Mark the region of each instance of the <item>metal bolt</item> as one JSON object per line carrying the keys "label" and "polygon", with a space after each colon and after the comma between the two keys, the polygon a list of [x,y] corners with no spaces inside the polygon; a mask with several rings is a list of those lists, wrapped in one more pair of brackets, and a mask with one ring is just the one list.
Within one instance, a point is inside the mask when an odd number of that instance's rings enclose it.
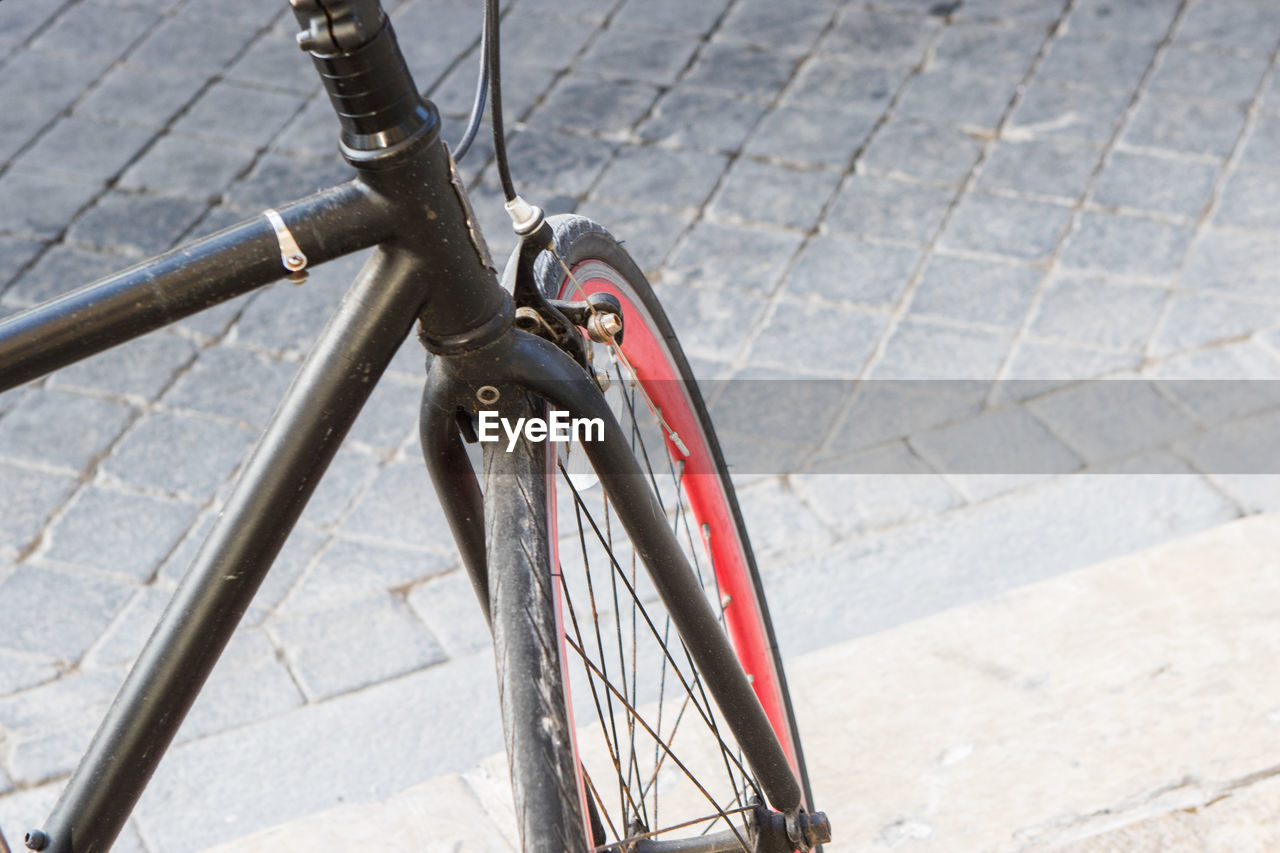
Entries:
{"label": "metal bolt", "polygon": [[595,370],[594,373],[596,383],[602,391],[606,391],[610,387],[611,381],[611,377],[607,371]]}
{"label": "metal bolt", "polygon": [[476,393],[477,398],[482,404],[491,405],[500,399],[500,393],[496,387],[490,385],[486,385],[478,389]]}
{"label": "metal bolt", "polygon": [[47,835],[38,829],[33,829],[25,834],[24,841],[25,845],[28,849],[37,851],[42,850],[47,846],[49,839]]}
{"label": "metal bolt", "polygon": [[588,321],[588,333],[592,339],[602,343],[611,341],[623,328],[622,319],[615,313],[605,313],[593,314]]}

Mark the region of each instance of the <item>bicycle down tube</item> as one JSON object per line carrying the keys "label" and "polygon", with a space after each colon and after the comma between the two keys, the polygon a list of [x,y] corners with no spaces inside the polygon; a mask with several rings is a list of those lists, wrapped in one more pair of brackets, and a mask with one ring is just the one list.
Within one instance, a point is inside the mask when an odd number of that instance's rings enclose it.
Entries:
{"label": "bicycle down tube", "polygon": [[[618,511],[772,806],[790,815],[802,806],[802,794],[785,755],[670,530],[654,521],[663,515],[611,412],[587,375],[555,346],[513,328],[512,296],[500,286],[448,154],[440,140],[436,108],[419,96],[378,0],[294,1],[295,14],[342,125],[341,148],[358,179],[280,209],[284,231],[310,263],[318,263],[373,245],[379,246],[330,320],[270,422],[204,545],[175,594],[44,827],[33,832],[27,846],[56,853],[86,853],[110,848],[314,489],[384,369],[417,322],[422,343],[436,355],[423,404],[423,446],[437,491],[477,590],[483,596],[487,586],[479,490],[461,452],[454,415],[462,398],[473,400],[479,383],[526,389],[576,416],[601,417],[606,439],[589,447],[592,464],[618,498]],[[279,224],[264,215],[0,323],[0,391],[287,275],[286,246]]]}

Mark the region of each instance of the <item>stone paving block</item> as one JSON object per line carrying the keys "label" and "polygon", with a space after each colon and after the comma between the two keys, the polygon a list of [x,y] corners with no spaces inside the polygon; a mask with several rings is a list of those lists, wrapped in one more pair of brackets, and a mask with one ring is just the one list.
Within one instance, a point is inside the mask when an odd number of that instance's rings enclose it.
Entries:
{"label": "stone paving block", "polygon": [[647,211],[605,202],[588,201],[578,209],[578,213],[605,226],[620,240],[628,253],[646,273],[657,270],[675,245],[680,235],[691,225],[692,219],[688,215],[662,211]]}
{"label": "stone paving block", "polygon": [[1126,457],[1154,450],[1196,432],[1197,425],[1155,390],[1151,383],[1133,380],[1086,382],[1042,397],[1027,404],[1032,413],[1090,464]]}
{"label": "stone paving block", "polygon": [[[314,560],[321,547],[329,538],[328,534],[300,523],[294,527],[254,597],[244,622],[255,626],[283,600]],[[212,528],[216,513],[216,509],[205,514],[168,558],[161,570],[161,582],[167,585],[174,585],[184,577]]]}
{"label": "stone paving block", "polygon": [[333,262],[312,271],[307,283],[301,287],[285,282],[274,284],[263,290],[245,308],[225,342],[231,345],[262,349],[290,356],[299,356],[308,352],[328,317],[339,304],[347,275],[336,274],[330,279],[328,272]]}
{"label": "stone paving block", "polygon": [[1103,92],[1071,88],[1037,78],[1028,85],[1020,102],[1010,117],[1005,135],[1032,136],[1045,135],[1080,139],[1103,143],[1110,138],[1128,104],[1129,94],[1118,90]]}
{"label": "stone paving block", "polygon": [[940,318],[1012,328],[1018,327],[1025,316],[1044,276],[1041,270],[1026,266],[934,254],[910,302],[910,315]]}
{"label": "stone paving block", "polygon": [[1017,81],[958,73],[951,69],[926,70],[908,81],[897,104],[897,111],[902,115],[984,129],[996,127],[1010,104],[1017,88]]}
{"label": "stone paving block", "polygon": [[167,70],[172,69],[180,73],[212,75],[223,67],[244,48],[247,40],[245,33],[192,18],[171,17],[160,24],[129,54],[129,63],[141,67]]}
{"label": "stone paving block", "polygon": [[227,203],[248,210],[276,207],[348,181],[355,175],[354,170],[345,163],[329,160],[318,162],[300,160],[283,154],[267,153],[255,163],[253,170],[229,189],[225,198]]}
{"label": "stone paving block", "polygon": [[128,600],[132,587],[113,580],[24,563],[0,583],[0,595],[12,613],[39,614],[39,618],[6,619],[0,626],[0,647],[18,651],[49,655],[67,663],[75,663],[102,633],[114,615]]}
{"label": "stone paving block", "polygon": [[8,288],[5,294],[7,300],[21,304],[32,305],[44,302],[103,278],[129,265],[129,259],[116,255],[87,251],[64,245],[55,245],[40,258],[33,266]]}
{"label": "stone paving block", "polygon": [[113,191],[109,191],[72,224],[68,231],[68,239],[75,242],[127,253],[136,256],[152,256],[171,248],[207,210],[204,203],[187,199],[143,195]]}
{"label": "stone paving block", "polygon": [[1274,295],[1280,263],[1280,247],[1272,235],[1246,232],[1220,228],[1205,228],[1199,234],[1188,255],[1181,279],[1183,286],[1197,290],[1211,289],[1240,296],[1266,297]]}
{"label": "stone paving block", "polygon": [[1191,240],[1194,230],[1192,225],[1175,225],[1143,218],[1087,211],[1081,215],[1078,226],[1068,239],[1062,257],[1063,267],[1148,276],[1165,276],[1176,272]]}
{"label": "stone paving block", "polygon": [[981,143],[970,135],[956,128],[931,122],[912,120],[897,120],[886,123],[877,131],[860,159],[861,166],[868,170],[957,184],[962,182],[975,164],[982,149]]}
{"label": "stone paving block", "polygon": [[0,457],[55,466],[77,472],[83,470],[117,438],[135,414],[132,407],[115,402],[57,390],[40,389],[25,396],[0,422]]}
{"label": "stone paving block", "polygon": [[980,23],[965,23],[946,27],[934,51],[930,67],[958,69],[972,75],[982,75],[1008,79],[1019,79],[1025,75],[1044,40],[1044,34],[1032,30]]}
{"label": "stone paving block", "polygon": [[740,347],[743,330],[753,328],[764,312],[766,302],[752,292],[662,285],[654,288],[670,319],[685,352],[697,357],[720,361],[732,361]]}
{"label": "stone paving block", "polygon": [[198,412],[232,420],[243,426],[264,427],[299,368],[296,364],[264,358],[245,351],[217,345],[203,351],[192,367],[181,375],[161,400],[164,406],[173,409]]}
{"label": "stone paving block", "polygon": [[1221,193],[1218,206],[1214,215],[1214,224],[1269,229],[1280,228],[1280,173],[1271,173],[1248,171],[1233,171],[1229,177]]}
{"label": "stone paving block", "polygon": [[1072,473],[1082,467],[1083,461],[1022,407],[1012,407],[985,412],[977,417],[909,438],[909,446],[936,470],[946,475],[949,481],[971,502],[976,502],[1062,474]]}
{"label": "stone paving block", "polygon": [[349,603],[341,608],[287,616],[270,620],[270,632],[282,648],[301,687],[311,701],[328,698],[442,662],[445,658],[443,650],[402,601],[385,594],[381,598]]}
{"label": "stone paving block", "polygon": [[930,518],[963,504],[964,500],[947,482],[911,451],[904,442],[898,441],[830,464],[835,470],[857,472],[840,476],[821,473],[793,475],[788,479],[794,489],[806,498],[814,513],[839,532],[847,534]]}
{"label": "stone paving block", "polygon": [[43,239],[55,238],[65,229],[66,223],[103,188],[97,183],[46,173],[11,168],[0,177],[0,228],[16,235],[28,235]]}
{"label": "stone paving block", "polygon": [[[977,414],[983,406],[990,389],[990,379],[966,382],[944,377],[933,381],[918,380],[919,373],[906,372],[879,382],[878,377],[860,383],[851,404],[833,431],[825,449],[827,454],[812,469],[814,473],[893,473],[894,469],[877,468],[883,461],[871,451],[886,442],[900,440],[932,428]],[[907,333],[912,335],[930,332],[927,327]]]}
{"label": "stone paving block", "polygon": [[296,29],[291,16],[288,25],[270,30],[259,37],[248,50],[234,62],[224,75],[224,79],[289,92],[300,95],[309,95],[320,88],[321,83],[313,65],[305,53],[299,50],[295,38]]}
{"label": "stone paving block", "polygon": [[740,97],[749,97],[765,101],[773,99],[791,77],[797,64],[797,59],[737,44],[711,43],[704,47],[693,66],[682,80],[682,84],[695,88],[712,90]]}
{"label": "stone paving block", "polygon": [[1068,34],[1055,39],[1038,71],[1038,78],[1087,88],[1133,92],[1155,55],[1155,45],[1123,41],[1112,41]]}
{"label": "stone paving block", "polygon": [[872,8],[868,9],[850,5],[843,8],[836,23],[818,46],[818,51],[846,57],[855,57],[859,60],[894,66],[915,67],[924,57],[925,51],[940,29],[940,22],[935,18],[911,16],[891,13]]}
{"label": "stone paving block", "polygon": [[278,614],[285,616],[317,611],[343,609],[354,603],[384,597],[389,590],[401,590],[458,566],[458,557],[414,550],[338,540],[325,549],[316,563],[277,610]]}
{"label": "stone paving block", "polygon": [[626,81],[605,81],[584,75],[562,77],[533,115],[532,122],[539,127],[571,127],[581,131],[592,131],[609,136],[622,136],[649,111],[658,95],[658,89],[648,84]]}
{"label": "stone paving block", "polygon": [[466,571],[457,570],[430,579],[413,587],[408,594],[407,602],[416,615],[427,625],[451,659],[486,649],[491,645],[490,633]]}
{"label": "stone paving block", "polygon": [[[1145,371],[1145,375],[1165,380],[1160,387],[1163,394],[1183,404],[1201,422],[1219,429],[1224,422],[1280,406],[1280,371],[1280,361],[1255,341],[1249,340],[1203,350],[1194,351],[1168,359]],[[1255,449],[1264,445],[1254,444]]]}
{"label": "stone paving block", "polygon": [[[799,305],[779,303],[750,350],[748,360],[753,364],[787,367],[801,366],[807,371],[822,371],[854,379],[862,373],[878,339],[883,333],[888,323],[887,316],[857,310],[819,306]],[[830,343],[841,340],[841,346],[833,349]]]}
{"label": "stone paving block", "polygon": [[1247,0],[1215,0],[1215,2],[1198,2],[1190,5],[1176,35],[1178,41],[1203,43],[1221,47],[1255,51],[1265,53],[1272,51],[1280,40],[1280,16],[1277,9],[1266,3],[1251,2]]}
{"label": "stone paving block", "polygon": [[149,585],[138,589],[86,656],[83,663],[87,669],[116,669],[132,664],[156,625],[164,609],[171,599],[174,591],[170,586]]}
{"label": "stone paving block", "polygon": [[90,485],[82,489],[48,532],[40,557],[145,582],[156,572],[165,556],[173,549],[196,517],[196,507],[176,501],[126,493]]}
{"label": "stone paving block", "polygon": [[1083,345],[1056,341],[1045,341],[1022,339],[1016,345],[1005,369],[1004,380],[997,390],[998,398],[1019,400],[1034,397],[1059,387],[1078,381],[1136,369],[1142,361],[1140,353],[1103,350]]}
{"label": "stone paving block", "polygon": [[1152,355],[1162,356],[1218,342],[1223,342],[1249,335],[1258,329],[1280,324],[1280,307],[1205,293],[1175,293],[1171,299],[1167,314],[1149,348]]}
{"label": "stone paving block", "polygon": [[832,533],[810,508],[778,479],[770,480],[738,491],[738,497],[745,521],[752,532],[752,549],[762,565],[775,564],[798,553],[818,551],[831,544],[834,539]]}
{"label": "stone paving block", "polygon": [[614,14],[610,25],[637,29],[686,33],[700,35],[712,28],[729,4],[729,0],[714,0],[693,6],[679,0],[625,0]]}
{"label": "stone paving block", "polygon": [[[823,363],[797,359],[778,368],[760,366],[759,360],[749,359],[752,363],[747,367],[734,371],[731,378],[705,385],[702,390],[710,399],[709,410],[717,426],[738,436],[792,444],[812,451],[817,449],[854,389],[854,383],[830,376]],[[804,419],[797,419],[796,412],[805,412]],[[775,469],[772,473],[786,473],[786,469]]]}
{"label": "stone paving block", "polygon": [[509,162],[512,173],[521,175],[521,180],[531,186],[553,188],[561,192],[578,195],[586,192],[596,179],[613,153],[614,145],[604,141],[546,131],[527,130],[521,133],[508,143]]}
{"label": "stone paving block", "polygon": [[689,211],[695,211],[702,206],[719,181],[729,162],[724,156],[690,151],[674,151],[660,148],[623,146],[608,166],[592,192],[592,196],[603,200],[640,206]]}
{"label": "stone paving block", "polygon": [[1049,282],[1030,327],[1032,333],[1039,336],[1062,338],[1103,347],[1135,350],[1143,347],[1156,326],[1168,297],[1167,289],[1137,285],[1126,285],[1100,278],[1058,275]]}
{"label": "stone paving block", "polygon": [[161,128],[208,83],[205,74],[193,73],[177,68],[158,74],[126,64],[114,66],[75,107],[75,114],[127,123],[149,128]]}
{"label": "stone paving block", "polygon": [[7,54],[26,41],[60,12],[63,4],[54,0],[43,0],[43,2],[30,2],[6,11],[3,22],[0,26],[0,50]]}
{"label": "stone paving block", "polygon": [[1137,146],[1160,148],[1198,154],[1208,154],[1224,157],[1230,153],[1243,126],[1246,112],[1243,104],[1220,101],[1192,100],[1182,96],[1149,94],[1142,98],[1122,138],[1124,142]]}
{"label": "stone paving block", "polygon": [[36,785],[67,775],[73,770],[89,745],[91,738],[97,727],[97,721],[86,719],[73,722],[58,730],[14,736],[10,753],[9,765],[15,777],[25,785]]}
{"label": "stone paving block", "polygon": [[[502,20],[501,41],[507,45],[520,45],[519,59],[522,64],[543,66],[558,71],[569,67],[580,50],[598,31],[596,25],[579,17],[559,17],[538,12],[531,6],[516,5]],[[473,36],[478,39],[480,31],[479,10],[474,10]],[[470,89],[474,88],[476,66],[472,66]]]}
{"label": "stone paving block", "polygon": [[1061,16],[1064,4],[1061,0],[1049,0],[1045,3],[1038,0],[967,0],[955,12],[961,20],[971,19],[1008,21],[1030,27],[1047,24],[1056,20]]}
{"label": "stone paving block", "polygon": [[341,525],[340,532],[346,535],[370,538],[453,554],[453,539],[437,502],[423,463],[416,457],[404,462],[393,464],[383,469]]}
{"label": "stone paving block", "polygon": [[979,193],[971,193],[962,198],[941,238],[940,245],[946,248],[994,253],[1025,260],[1035,260],[1047,257],[1056,247],[1067,230],[1072,215],[1068,208],[1044,202],[991,196]]}
{"label": "stone paving block", "polygon": [[612,29],[605,29],[593,42],[575,66],[579,73],[607,78],[638,80],[658,85],[671,85],[688,64],[698,46],[696,41],[676,36]]}
{"label": "stone paving block", "polygon": [[994,378],[1011,344],[1009,333],[954,327],[916,320],[907,319],[900,322],[891,335],[880,359],[875,365],[871,374],[874,379],[965,379],[978,380]]}
{"label": "stone paving block", "polygon": [[152,133],[137,127],[106,123],[72,116],[63,118],[42,134],[38,147],[29,149],[13,163],[36,170],[61,173],[90,182],[105,182],[125,167],[150,140]]}
{"label": "stone paving block", "polygon": [[856,233],[874,237],[903,240],[923,244],[931,241],[951,205],[955,190],[950,188],[911,183],[870,175],[854,175],[841,190],[824,221],[826,227],[834,232]]}
{"label": "stone paving block", "polygon": [[302,106],[303,98],[297,95],[270,91],[222,80],[202,92],[198,98],[171,127],[175,133],[248,146],[263,147],[296,115]]}
{"label": "stone paving block", "polygon": [[[670,90],[657,101],[652,113],[636,130],[640,138],[668,145],[722,152],[736,152],[766,110],[763,105],[712,92],[690,91],[677,87]],[[709,114],[717,117],[715,122],[704,120]]]}
{"label": "stone paving block", "polygon": [[791,163],[814,164],[845,168],[853,155],[863,145],[879,118],[871,113],[840,113],[800,107],[779,107],[769,112],[752,134],[743,151],[750,156]]}
{"label": "stone paving block", "polygon": [[421,399],[421,383],[402,382],[389,378],[382,378],[377,384],[348,435],[347,439],[381,453],[390,453],[403,444],[410,434],[417,435],[416,420]]}
{"label": "stone paving block", "polygon": [[1116,3],[1112,0],[1081,0],[1075,6],[1068,21],[1069,31],[1080,35],[1103,36],[1113,38],[1133,38],[1139,40],[1148,40],[1167,31],[1180,4],[1177,0],[1133,0],[1123,3]]}
{"label": "stone paving block", "polygon": [[807,60],[788,89],[785,99],[786,104],[828,109],[863,112],[884,110],[909,73],[905,70],[851,63],[836,57],[818,55]]}
{"label": "stone paving block", "polygon": [[178,733],[174,742],[180,743],[282,715],[303,704],[304,698],[263,630],[254,628],[242,628],[232,637]]}
{"label": "stone paving block", "polygon": [[14,237],[0,236],[0,293],[4,292],[4,285],[17,276],[21,270],[37,257],[46,245],[38,240]]}
{"label": "stone paving block", "polygon": [[[1151,473],[1159,460],[1145,461],[1148,473],[1134,476],[1068,476],[1030,490],[952,512],[934,521],[887,532],[871,541],[861,540],[816,559],[799,560],[765,576],[766,594],[771,601],[795,601],[799,592],[817,587],[831,591],[849,604],[837,611],[779,627],[779,641],[785,655],[828,645],[834,637],[876,632],[953,606],[958,597],[972,601],[1117,556],[1232,519],[1239,512],[1200,477]],[[1190,473],[1187,468],[1165,458],[1169,473]],[[1062,518],[1078,520],[1070,525],[1060,524]]]}
{"label": "stone paving block", "polygon": [[731,167],[706,211],[712,218],[730,221],[754,222],[808,231],[813,227],[832,192],[835,173],[824,171],[801,170],[739,158]]}
{"label": "stone paving block", "polygon": [[[0,654],[0,696],[5,696],[35,687],[58,678],[59,672],[50,659],[39,657],[5,652]],[[4,783],[0,781],[0,791],[4,790]]]}
{"label": "stone paving block", "polygon": [[784,6],[764,0],[738,0],[722,20],[713,37],[715,42],[742,44],[778,52],[804,54],[809,52],[818,37],[830,22],[833,15],[832,5],[824,0],[797,0]]}
{"label": "stone paving block", "polygon": [[1001,139],[992,148],[983,166],[976,185],[981,190],[1000,189],[1075,200],[1081,196],[1099,160],[1100,150],[1089,144],[1051,138],[1033,139],[1024,140]]}
{"label": "stone paving block", "polygon": [[1093,188],[1092,200],[1098,204],[1110,207],[1138,209],[1196,219],[1209,201],[1219,168],[1211,164],[1126,151],[1112,151]]}
{"label": "stone paving block", "polygon": [[[139,804],[135,816],[150,842],[163,850],[198,849],[343,802],[374,802],[428,778],[469,768],[482,757],[503,749],[495,681],[489,656],[474,655],[361,691],[177,747],[166,758]],[[423,696],[439,697],[439,704],[425,711]],[[370,737],[370,720],[377,720],[377,737]],[[194,815],[187,806],[194,801],[203,805]]]}
{"label": "stone paving block", "polygon": [[[0,554],[9,559],[28,546],[43,530],[45,519],[70,496],[76,479],[68,475],[34,471],[0,463],[0,473],[6,486],[0,493]],[[0,420],[0,428],[5,421]]]}
{"label": "stone paving block", "polygon": [[896,303],[904,291],[920,259],[920,252],[914,249],[865,242],[832,235],[817,235],[807,244],[787,279],[784,292],[795,297],[817,296],[826,300],[852,302],[872,306],[887,307]]}
{"label": "stone paving block", "polygon": [[14,126],[20,137],[30,138],[40,126],[54,117],[80,96],[88,86],[100,76],[110,63],[109,59],[98,56],[83,56],[76,62],[70,62],[65,54],[43,50],[32,49],[18,51],[6,65],[4,78],[0,82],[0,101],[13,116],[25,116],[22,122],[6,122],[6,126]]}
{"label": "stone paving block", "polygon": [[359,450],[344,444],[330,464],[302,515],[301,520],[310,524],[326,527],[337,524],[355,500],[373,480],[379,467],[379,460],[365,451]]}
{"label": "stone paving block", "polygon": [[211,201],[216,200],[233,180],[249,167],[254,158],[253,148],[216,144],[192,138],[177,136],[163,136],[137,161],[120,178],[118,186],[128,189],[143,190]]}
{"label": "stone paving block", "polygon": [[1280,113],[1260,115],[1248,134],[1241,157],[1243,162],[1253,166],[1280,168]]}
{"label": "stone paving block", "polygon": [[244,428],[178,414],[157,412],[144,416],[118,443],[110,456],[101,462],[101,470],[122,481],[199,501],[205,500],[221,486],[246,455],[254,440],[253,432]]}
{"label": "stone paving block", "polygon": [[274,139],[271,150],[303,155],[313,158],[336,159],[340,157],[338,146],[339,127],[332,106],[327,97],[316,97],[309,101],[306,105]]}
{"label": "stone paving block", "polygon": [[1219,51],[1189,48],[1181,45],[1173,45],[1168,49],[1147,87],[1151,92],[1170,93],[1237,101],[1247,101],[1253,98],[1267,66],[1266,57],[1258,56],[1226,55]]}
{"label": "stone paving block", "polygon": [[35,48],[79,56],[92,55],[111,60],[119,58],[159,17],[153,13],[138,9],[106,8],[91,5],[75,10],[74,14],[62,14],[52,25],[42,31],[31,43]]}
{"label": "stone paving block", "polygon": [[663,284],[723,289],[739,295],[748,292],[766,294],[775,289],[789,260],[794,256],[802,241],[798,234],[702,221],[696,224],[685,240],[675,251],[666,267]]}
{"label": "stone paving block", "polygon": [[[524,61],[525,56],[512,56],[510,66],[504,57],[502,95],[504,116],[508,122],[526,115],[545,94],[559,74],[558,70]],[[431,91],[430,96],[443,113],[464,118],[469,117],[473,105],[478,63],[476,52],[461,60]],[[337,124],[331,107],[328,107],[328,122],[336,139]],[[485,130],[478,134],[477,144],[491,134],[486,116]],[[459,124],[459,131],[445,136],[447,140],[459,139],[465,124]],[[436,44],[434,35],[430,42]]]}

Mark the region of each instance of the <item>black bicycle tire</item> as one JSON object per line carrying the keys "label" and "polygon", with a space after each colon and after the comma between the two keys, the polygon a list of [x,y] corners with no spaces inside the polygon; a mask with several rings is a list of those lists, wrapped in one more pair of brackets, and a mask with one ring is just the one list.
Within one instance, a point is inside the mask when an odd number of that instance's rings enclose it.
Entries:
{"label": "black bicycle tire", "polygon": [[[669,350],[674,364],[690,392],[691,402],[708,445],[743,549],[778,681],[799,769],[799,778],[808,809],[813,810],[813,800],[800,742],[799,732],[787,687],[784,671],[770,615],[766,604],[763,584],[752,552],[743,517],[734,492],[732,483],[707,410],[672,326],[643,273],[622,246],[606,228],[584,217],[567,215],[548,218],[554,234],[554,245],[559,258],[544,252],[535,265],[535,277],[545,296],[555,298],[564,279],[562,261],[571,268],[585,261],[595,260],[603,262],[625,277],[632,292],[639,298],[653,323],[653,327]],[[546,781],[533,778],[517,778],[513,775],[512,783],[514,788],[545,786]],[[574,791],[568,785],[557,785],[563,791]]]}
{"label": "black bicycle tire", "polygon": [[[494,444],[485,445],[483,460],[486,544],[490,607],[501,713],[518,830],[525,853],[586,853],[586,844],[576,771],[573,765],[572,739],[561,666],[548,533],[546,478],[547,444],[521,438],[510,453]],[[526,398],[498,404],[503,416],[518,417],[546,409]]]}

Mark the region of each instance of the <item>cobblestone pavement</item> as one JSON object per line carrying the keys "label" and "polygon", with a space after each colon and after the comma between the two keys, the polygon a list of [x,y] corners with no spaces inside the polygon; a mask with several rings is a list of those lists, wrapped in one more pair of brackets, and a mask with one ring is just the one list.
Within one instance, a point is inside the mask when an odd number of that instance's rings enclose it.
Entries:
{"label": "cobblestone pavement", "polygon": [[[1280,504],[1277,479],[1219,461],[1237,437],[1277,433],[1274,393],[1180,395],[1161,385],[1131,381],[1125,405],[1098,406],[1095,378],[1280,379],[1280,96],[1274,83],[1280,9],[1272,0],[887,0],[871,3],[830,0],[512,0],[503,27],[513,172],[526,198],[600,219],[626,238],[666,302],[703,378],[825,379],[840,392],[791,400],[780,382],[773,411],[717,385],[720,420],[771,439],[778,454],[812,419],[835,424],[817,456],[742,473],[742,498],[764,566],[783,646],[792,655]],[[274,285],[0,398],[0,824],[11,839],[46,812],[229,488],[233,474],[360,259],[316,269],[307,286]],[[372,398],[115,850],[189,851],[339,802],[383,797],[430,776],[461,770],[501,747],[484,628],[437,511],[427,506],[413,420],[424,359],[411,340]],[[206,21],[194,0],[21,0],[0,8],[0,316],[346,177],[329,112],[282,3],[228,0]],[[466,0],[407,0],[394,13],[401,42],[456,139],[473,87],[480,4]],[[842,429],[860,406],[850,379],[1041,379],[1017,400],[952,407],[909,428]],[[484,143],[462,164],[495,250],[511,246]],[[956,461],[994,434],[1008,456],[1036,461],[1000,473]],[[1137,423],[1141,441],[1126,447],[1092,441],[1090,417]],[[1206,435],[1206,418],[1232,426]]]}

